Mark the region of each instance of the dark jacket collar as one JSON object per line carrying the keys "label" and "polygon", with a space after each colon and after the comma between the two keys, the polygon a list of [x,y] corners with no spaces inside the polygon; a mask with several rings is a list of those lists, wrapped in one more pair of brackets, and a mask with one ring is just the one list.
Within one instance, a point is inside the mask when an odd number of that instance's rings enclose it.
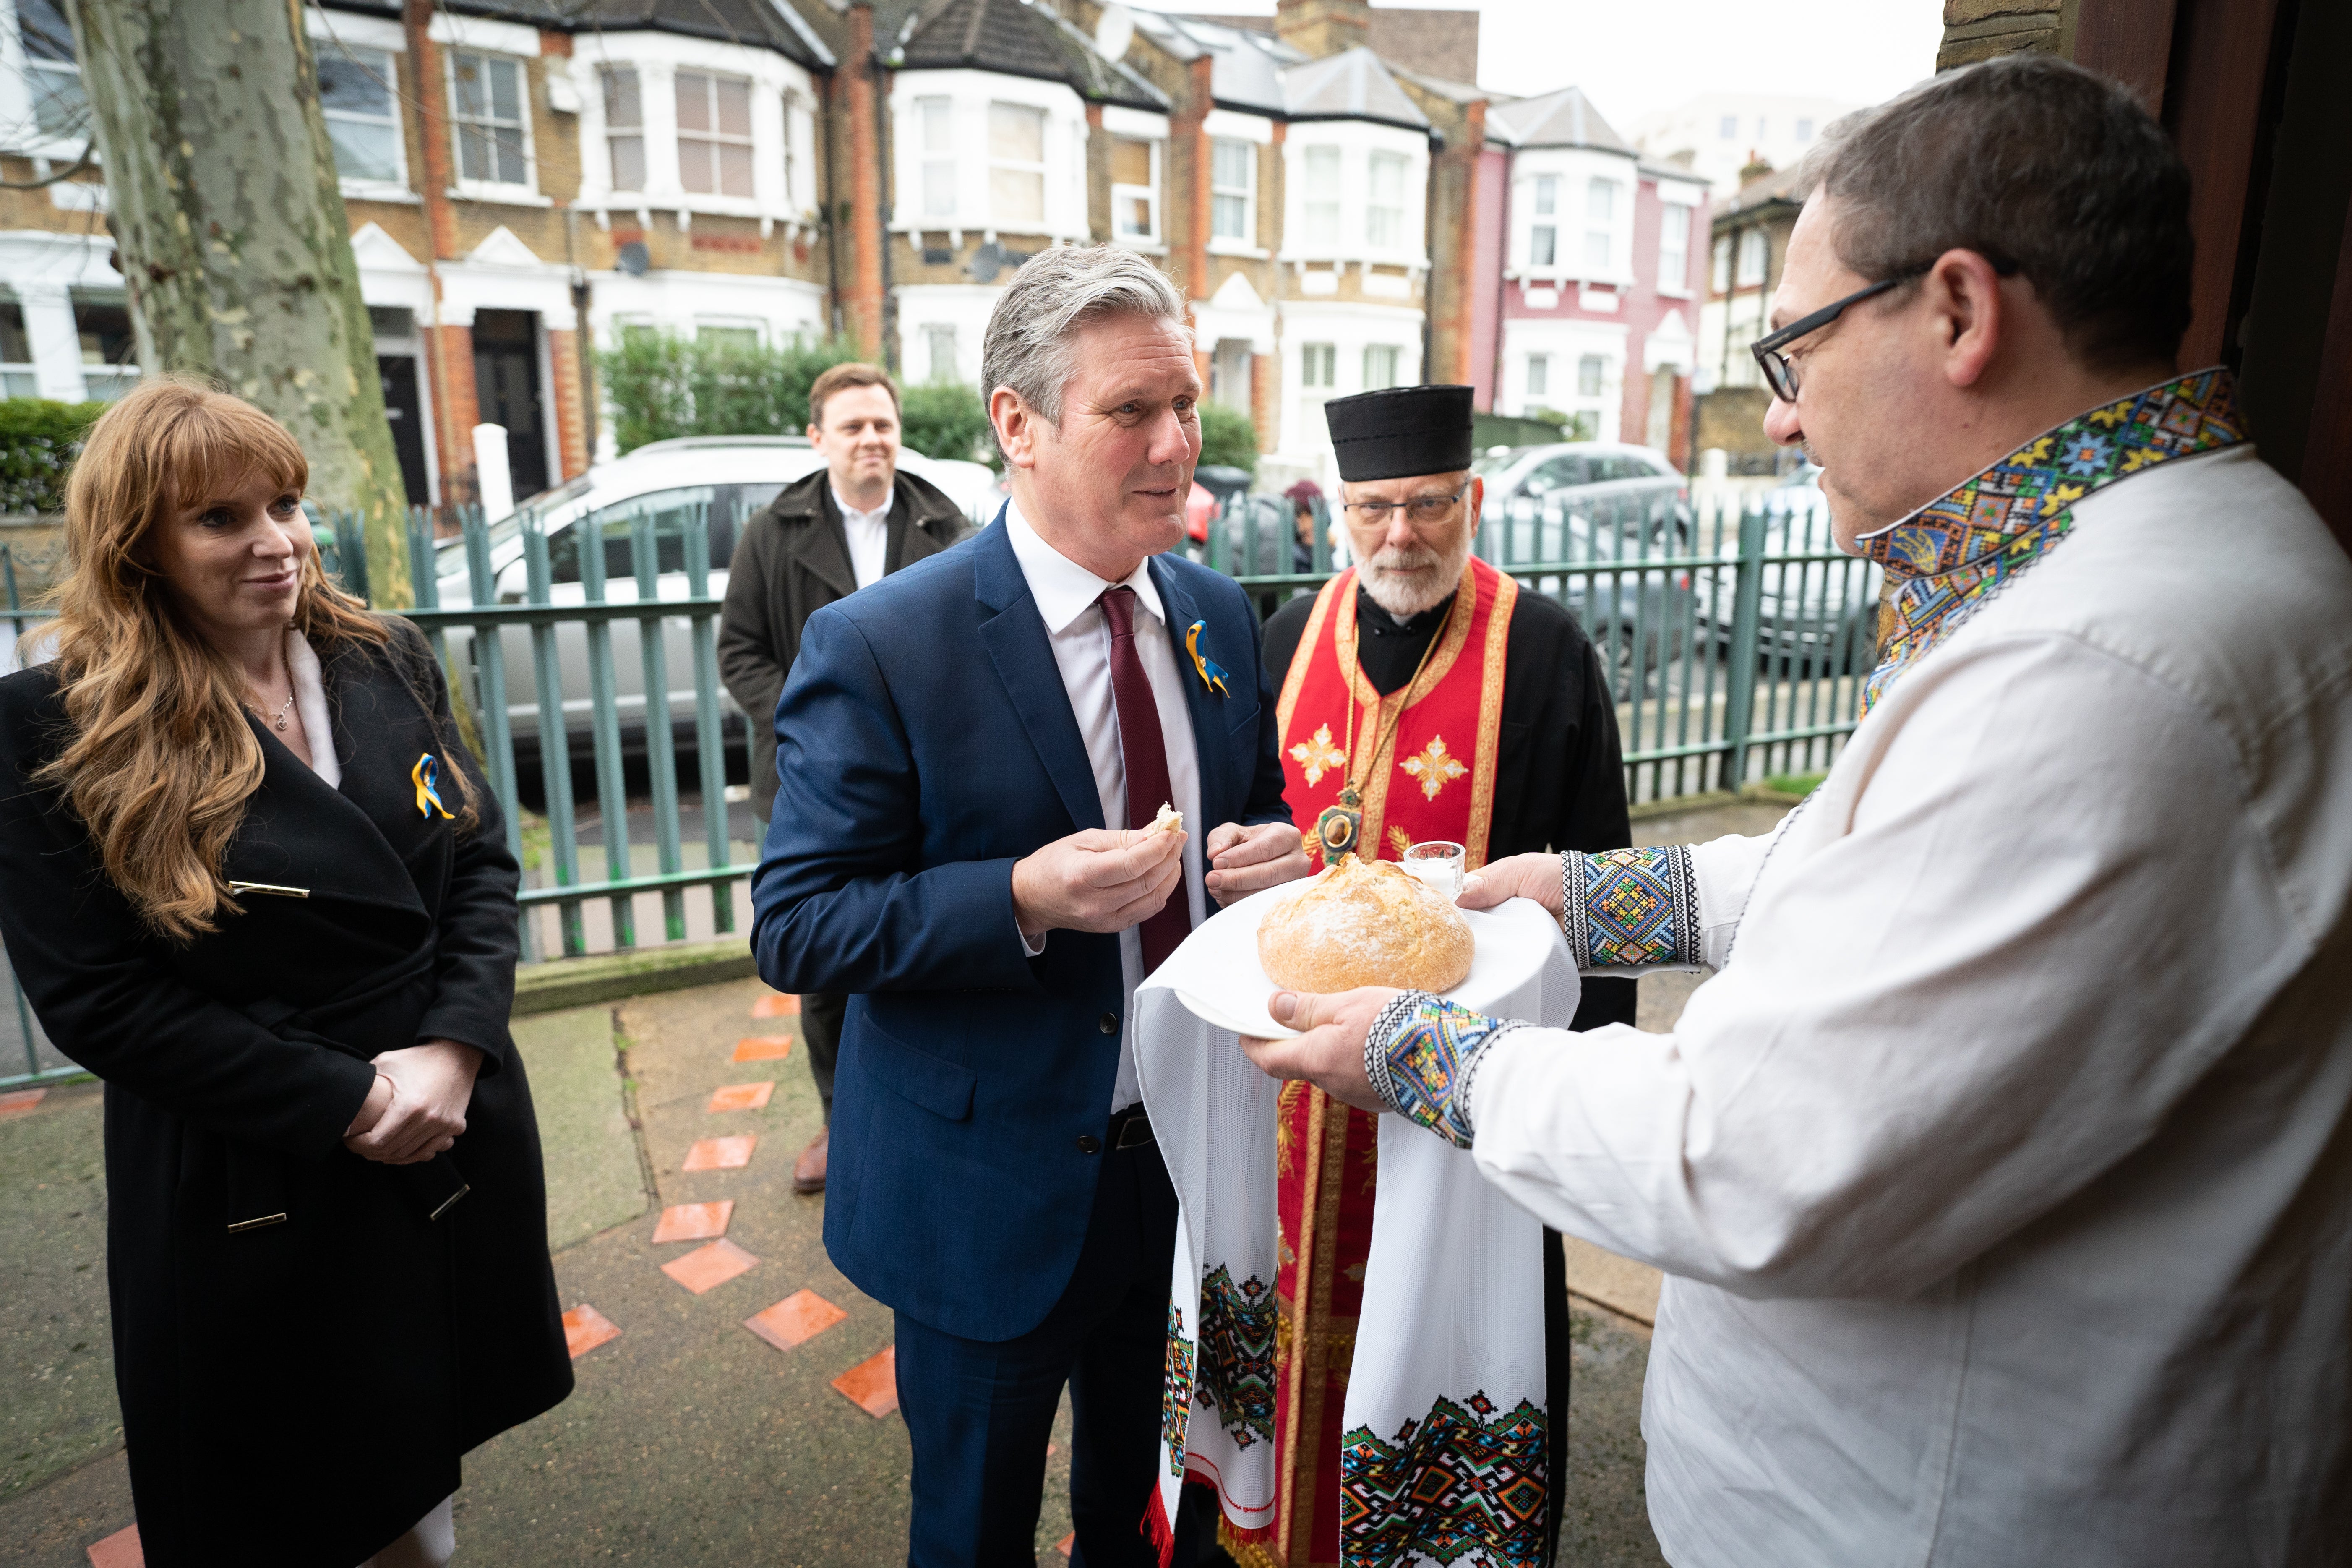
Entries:
{"label": "dark jacket collar", "polygon": [[[847,550],[845,531],[826,469],[821,468],[782,489],[766,510],[782,526],[785,550],[802,567],[845,597],[857,586]],[[965,520],[958,505],[938,488],[901,468],[895,476],[885,563],[886,574],[955,542]],[[910,537],[919,532],[926,537],[919,542]]]}

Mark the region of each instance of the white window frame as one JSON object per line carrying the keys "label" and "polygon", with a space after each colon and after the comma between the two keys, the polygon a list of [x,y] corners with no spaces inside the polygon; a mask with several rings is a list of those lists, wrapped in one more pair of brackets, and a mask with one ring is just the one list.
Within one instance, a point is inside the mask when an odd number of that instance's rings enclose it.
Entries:
{"label": "white window frame", "polygon": [[[1598,279],[1612,277],[1617,274],[1618,232],[1621,226],[1620,207],[1623,200],[1624,182],[1594,174],[1585,180],[1586,205],[1579,270],[1581,276]],[[1606,211],[1597,216],[1591,210],[1604,192]],[[1602,255],[1596,260],[1593,255],[1593,243],[1600,240]]]}
{"label": "white window frame", "polygon": [[[527,58],[474,47],[457,46],[444,48],[446,94],[450,126],[453,194],[464,199],[513,203],[517,197],[528,198],[526,205],[551,205],[540,195],[536,183],[537,163],[532,110],[532,89]],[[522,155],[524,178],[520,183],[474,178],[464,174],[461,127],[499,122],[472,120],[462,113],[458,91],[459,61],[465,56],[488,62],[511,64],[518,74]]]}
{"label": "white window frame", "polygon": [[[1149,186],[1114,183],[1110,188],[1113,242],[1140,248],[1160,246],[1165,239],[1160,193],[1163,183],[1163,140],[1129,135],[1113,135],[1113,160],[1116,164],[1116,142],[1140,142],[1148,148]],[[1148,233],[1138,235],[1122,232],[1119,226],[1124,204],[1139,196],[1144,199],[1150,221]]]}
{"label": "white window frame", "polygon": [[[1252,248],[1256,243],[1257,185],[1260,148],[1256,142],[1232,137],[1218,137],[1212,140],[1211,164],[1212,186],[1212,243]],[[1233,149],[1242,153],[1244,180],[1240,185],[1218,183],[1219,154]],[[1238,234],[1223,234],[1217,231],[1219,202],[1241,202],[1242,224]]]}
{"label": "white window frame", "polygon": [[[1574,395],[1580,404],[1596,404],[1605,396],[1608,384],[1608,362],[1606,356],[1596,353],[1587,352],[1580,354],[1577,362]],[[1588,378],[1591,384],[1588,391]]]}
{"label": "white window frame", "polygon": [[1695,226],[1695,208],[1684,203],[1665,202],[1660,205],[1656,288],[1660,293],[1684,297],[1689,294],[1690,238]]}
{"label": "white window frame", "polygon": [[394,175],[388,180],[344,175],[339,171],[339,186],[347,198],[379,200],[416,200],[409,186],[404,127],[401,110],[403,92],[399,79],[399,52],[369,43],[338,38],[313,41],[314,59],[322,58],[330,52],[364,69],[373,68],[360,57],[363,54],[382,58],[384,68],[383,79],[389,103],[389,116],[361,115],[320,106],[323,120],[331,122],[339,120],[353,123],[391,127]]}
{"label": "white window frame", "polygon": [[[1558,240],[1558,189],[1560,177],[1555,174],[1538,174],[1532,179],[1530,195],[1531,208],[1525,264],[1531,271],[1552,272],[1560,266]],[[1538,251],[1549,252],[1539,257]]]}
{"label": "white window frame", "polygon": [[[919,216],[926,220],[937,219],[951,224],[959,215],[959,169],[956,150],[954,97],[945,94],[926,94],[912,100],[917,138],[916,151],[921,184],[919,187]],[[944,176],[944,206],[933,205],[935,174]],[[943,146],[934,146],[931,132],[936,128],[943,132]]]}
{"label": "white window frame", "polygon": [[[10,57],[5,63],[15,67],[5,97],[14,100],[1,105],[20,131],[10,151],[20,151],[27,156],[73,159],[95,134],[84,98],[84,117],[79,130],[62,132],[45,130],[37,125],[37,105],[42,96],[40,76],[70,77],[78,92],[82,90],[82,70],[79,62],[77,43],[68,36],[66,43],[75,57],[66,61],[34,60],[23,44],[22,20],[10,6],[5,51]],[[63,3],[59,0],[59,15],[63,16]]]}
{"label": "white window frame", "polygon": [[[594,68],[596,100],[603,121],[599,134],[604,151],[607,183],[614,192],[639,195],[658,184],[655,173],[654,146],[647,110],[648,82],[646,73],[632,62],[604,61]],[[611,119],[611,78],[625,73],[634,81],[638,116],[635,126],[620,128],[619,134],[633,134],[638,144],[638,159],[644,177],[635,186],[619,184],[611,147],[617,132]]]}
{"label": "white window frame", "polygon": [[[1050,141],[1054,116],[1044,107],[1016,100],[990,99],[987,105],[988,123],[985,130],[987,156],[987,223],[998,228],[1044,230],[1050,222],[1052,196],[1050,185]],[[1039,153],[1035,162],[997,156],[992,125],[1000,107],[1037,116]],[[1008,216],[996,212],[993,175],[1000,169],[1037,174],[1039,193],[1038,211],[1034,217]]]}
{"label": "white window frame", "polygon": [[[1410,249],[1409,225],[1412,211],[1411,190],[1411,160],[1395,151],[1376,148],[1369,151],[1366,161],[1364,240],[1366,250],[1376,253],[1394,253]],[[1380,171],[1385,166],[1393,167],[1396,184],[1394,203],[1378,202]],[[1384,240],[1375,237],[1375,214],[1393,214],[1394,237]]]}
{"label": "white window frame", "polygon": [[1527,396],[1530,398],[1549,397],[1549,373],[1551,354],[1548,353],[1533,353],[1527,355],[1524,384]]}
{"label": "white window frame", "polygon": [[[672,114],[677,111],[681,79],[690,76],[704,80],[713,128],[703,132],[688,132],[679,120],[676,135],[679,189],[689,197],[734,202],[756,202],[759,189],[760,141],[758,133],[760,82],[744,74],[692,65],[671,72]],[[740,146],[745,149],[751,190],[741,195],[721,189],[698,190],[684,185],[684,146],[689,141],[712,147]],[[739,136],[716,129],[719,85],[722,81],[740,83],[743,88],[746,131]],[[718,162],[714,159],[709,167],[714,181],[720,179]]]}
{"label": "white window frame", "polygon": [[1715,237],[1711,248],[1710,288],[1712,294],[1726,295],[1730,288],[1733,240],[1728,234]]}
{"label": "white window frame", "polygon": [[[779,225],[814,226],[817,221],[815,184],[809,173],[814,157],[814,94],[806,70],[770,50],[667,33],[584,32],[575,36],[572,70],[582,87],[578,131],[582,184],[574,205],[608,227],[618,213],[676,212],[688,227],[693,215],[719,215],[759,220],[763,239]],[[748,197],[686,192],[680,178],[676,78],[682,72],[749,80],[753,193]],[[630,190],[614,184],[601,80],[589,82],[586,73],[610,68],[637,71],[646,158],[645,190]],[[564,62],[550,59],[551,72]]]}
{"label": "white window frame", "polygon": [[770,323],[761,317],[714,315],[697,315],[693,322],[694,335],[698,341],[706,331],[714,331],[731,333],[747,331],[751,334],[751,347],[765,347],[770,340]]}
{"label": "white window frame", "polygon": [[[1400,384],[1405,356],[1402,348],[1396,344],[1373,342],[1363,345],[1360,388],[1367,391],[1391,389]],[[1375,382],[1375,356],[1386,356],[1385,368],[1380,373],[1385,379]]]}
{"label": "white window frame", "polygon": [[1738,234],[1732,288],[1736,289],[1764,286],[1769,270],[1769,240],[1760,227],[1748,227]]}
{"label": "white window frame", "polygon": [[[128,393],[144,374],[143,368],[135,362],[119,364],[90,361],[80,342],[81,327],[78,313],[73,320],[76,353],[88,400],[113,402]],[[77,312],[83,304],[106,308],[119,303],[128,315],[130,309],[127,295],[118,300],[112,290],[74,289],[68,295],[68,303]],[[93,378],[121,384],[110,393],[93,384]],[[132,345],[135,352],[137,339],[133,329]]]}
{"label": "white window frame", "polygon": [[[927,383],[944,383],[961,380],[961,342],[957,326],[954,322],[926,321],[918,328],[927,354]],[[943,340],[946,350],[946,364],[941,363],[941,345]]]}
{"label": "white window frame", "polygon": [[17,311],[20,331],[26,340],[26,358],[22,361],[0,361],[0,396],[32,398],[40,396],[38,367],[31,342],[32,333],[23,300],[12,292],[0,297],[0,309],[12,308]]}
{"label": "white window frame", "polygon": [[[1300,188],[1301,247],[1316,254],[1338,253],[1345,245],[1347,162],[1344,148],[1326,143],[1301,148]],[[1327,196],[1316,190],[1310,174],[1319,160],[1328,160],[1331,176]],[[1328,232],[1318,232],[1316,216],[1319,208],[1329,211]]]}

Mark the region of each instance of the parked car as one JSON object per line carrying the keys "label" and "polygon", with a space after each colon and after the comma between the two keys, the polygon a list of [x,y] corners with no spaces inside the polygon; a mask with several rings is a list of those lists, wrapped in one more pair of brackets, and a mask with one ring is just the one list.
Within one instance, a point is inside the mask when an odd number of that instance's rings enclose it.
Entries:
{"label": "parked car", "polygon": [[[656,594],[665,601],[690,597],[686,559],[688,531],[699,530],[709,537],[709,595],[722,596],[737,533],[785,486],[823,465],[806,439],[795,437],[681,437],[648,444],[530,500],[488,531],[489,563],[497,602],[520,605],[530,598],[524,532],[528,523],[547,535],[551,602],[562,607],[583,605],[583,541],[601,536],[607,602],[635,603],[638,596],[631,540],[636,519],[649,519],[656,539]],[[591,664],[586,629],[579,621],[558,624],[553,637],[570,751],[582,755],[593,750]],[[541,728],[533,638],[528,630],[510,627],[501,635],[508,719],[520,752],[536,755]],[[644,744],[646,664],[636,621],[611,621],[614,694],[625,745]],[[900,467],[947,491],[979,526],[993,513],[995,476],[982,465],[901,452]],[[696,701],[691,624],[680,616],[662,623],[669,718],[680,742],[692,746]],[[436,585],[443,608],[474,604],[466,544],[453,538],[437,547]],[[452,660],[463,668],[478,660],[472,631],[455,627],[448,633]],[[740,710],[720,691],[724,728],[740,733]]]}
{"label": "parked car", "polygon": [[[1885,578],[1878,564],[1841,552],[1834,542],[1826,499],[1819,489],[1819,468],[1809,465],[1757,499],[1764,513],[1763,563],[1759,569],[1758,656],[1765,664],[1804,674],[1844,674],[1866,670],[1874,663],[1876,613]],[[1702,587],[1700,615],[1707,637],[1726,655],[1730,652],[1738,574],[1728,564],[1713,572]],[[1738,537],[1727,520],[1721,553],[1727,563],[1738,560]]]}
{"label": "parked car", "polygon": [[[1644,560],[1672,558],[1686,548],[1691,531],[1686,481],[1662,455],[1645,447],[1589,442],[1517,448],[1486,456],[1473,470],[1487,480],[1478,553],[1566,605],[1592,639],[1621,700],[1657,691],[1666,668],[1681,657],[1693,608],[1690,575],[1685,569],[1644,566]],[[1528,573],[1536,566],[1590,568]]]}
{"label": "parked car", "polygon": [[1685,542],[1689,537],[1692,517],[1687,479],[1663,453],[1647,447],[1618,443],[1576,442],[1518,447],[1489,452],[1474,462],[1472,473],[1486,481],[1485,513],[1490,520],[1509,512],[1514,503],[1559,498],[1584,515],[1612,524],[1637,520],[1653,544]]}

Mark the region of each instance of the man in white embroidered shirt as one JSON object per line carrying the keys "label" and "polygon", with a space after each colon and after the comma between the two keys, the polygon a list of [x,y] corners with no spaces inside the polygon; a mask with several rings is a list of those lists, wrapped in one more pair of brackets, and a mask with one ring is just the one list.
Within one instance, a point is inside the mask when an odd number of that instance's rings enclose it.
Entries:
{"label": "man in white embroidered shirt", "polygon": [[1842,546],[1884,563],[1890,583],[1864,718],[1817,794],[1764,839],[1498,862],[1464,894],[1473,906],[1525,895],[1558,910],[1586,972],[1712,966],[1672,1035],[1528,1028],[1393,991],[1276,999],[1300,1038],[1249,1044],[1261,1067],[1431,1126],[1544,1221],[1667,1273],[1644,1402],[1652,1522],[1675,1564],[2218,1565],[2352,1562],[2352,567],[2305,501],[2254,455],[2221,370],[2174,370],[2189,306],[2188,174],[2163,132],[2123,89],[2053,58],[2017,56],[1951,73],[1843,127],[1818,152],[1760,361],[1774,394],[1767,430],[1818,459]]}

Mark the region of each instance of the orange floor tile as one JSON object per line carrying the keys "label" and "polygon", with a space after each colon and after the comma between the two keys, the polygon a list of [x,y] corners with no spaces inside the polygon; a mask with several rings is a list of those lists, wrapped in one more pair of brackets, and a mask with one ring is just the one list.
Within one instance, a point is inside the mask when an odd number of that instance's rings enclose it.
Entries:
{"label": "orange floor tile", "polygon": [[700,1295],[756,1266],[760,1259],[731,1241],[722,1239],[710,1242],[662,1266],[662,1271],[689,1291]]}
{"label": "orange floor tile", "polygon": [[761,1110],[766,1108],[775,1087],[774,1081],[746,1083],[722,1087],[713,1093],[706,1108],[707,1112],[713,1113],[747,1110]]}
{"label": "orange floor tile", "polygon": [[895,1346],[891,1346],[832,1381],[835,1387],[871,1415],[879,1418],[898,1409],[895,1375]]}
{"label": "orange floor tile", "polygon": [[47,1091],[45,1088],[0,1094],[0,1119],[30,1112],[42,1101]]}
{"label": "orange floor tile", "polygon": [[652,1239],[656,1244],[692,1240],[706,1240],[723,1236],[730,1222],[734,1200],[719,1201],[670,1206],[664,1209]]}
{"label": "orange floor tile", "polygon": [[739,1040],[730,1060],[737,1063],[783,1059],[790,1054],[792,1037],[783,1036],[745,1037]]}
{"label": "orange floor tile", "polygon": [[846,1317],[845,1311],[805,1288],[745,1321],[744,1327],[779,1350],[791,1350]]}
{"label": "orange floor tile", "polygon": [[137,1526],[133,1524],[101,1540],[87,1548],[88,1558],[94,1568],[143,1568],[144,1557]]}
{"label": "orange floor tile", "polygon": [[800,1011],[800,1000],[797,995],[771,993],[758,999],[751,1011],[754,1018],[769,1018],[796,1016]]}
{"label": "orange floor tile", "polygon": [[691,1145],[682,1165],[684,1171],[739,1169],[748,1165],[758,1139],[756,1133],[700,1139]]}
{"label": "orange floor tile", "polygon": [[563,1313],[562,1319],[570,1355],[575,1359],[619,1336],[622,1331],[592,1306],[584,1303]]}

